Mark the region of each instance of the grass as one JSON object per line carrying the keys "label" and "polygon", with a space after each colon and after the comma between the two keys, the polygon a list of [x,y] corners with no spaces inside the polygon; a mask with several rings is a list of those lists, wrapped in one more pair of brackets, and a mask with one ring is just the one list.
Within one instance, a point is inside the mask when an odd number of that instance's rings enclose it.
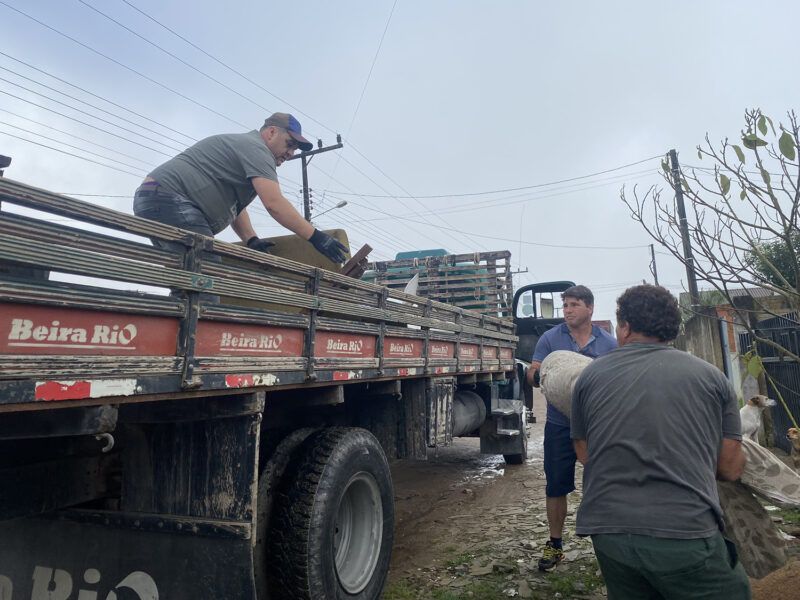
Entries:
{"label": "grass", "polygon": [[781,507],[779,506],[777,511],[768,511],[768,514],[772,517],[777,516],[781,517],[782,522],[776,524],[782,529],[797,529],[800,525],[800,509],[789,507]]}
{"label": "grass", "polygon": [[[520,578],[515,562],[509,559],[507,563],[515,566],[513,579],[509,581],[509,573],[488,573],[484,575],[472,577],[467,573],[461,576],[469,579],[463,587],[456,587],[417,580],[413,577],[407,580],[391,582],[384,590],[381,600],[504,600],[508,597],[504,590],[518,587]],[[538,599],[551,598],[558,591],[563,598],[569,598],[576,594],[590,594],[604,585],[604,581],[599,574],[598,562],[594,559],[570,563],[570,569],[561,568],[556,572],[546,576],[548,585],[546,589],[531,584],[533,597]],[[452,574],[455,567],[471,564],[476,558],[466,551],[452,556],[443,564]],[[800,511],[794,511],[796,520],[800,524]],[[451,554],[458,550],[452,546],[447,548]],[[536,578],[541,582],[541,574]],[[585,567],[582,572],[579,567]]]}
{"label": "grass", "polygon": [[443,587],[433,590],[416,589],[406,582],[393,582],[386,586],[380,600],[504,600],[509,597],[502,591],[510,586],[509,582],[498,576],[486,578],[457,589]]}
{"label": "grass", "polygon": [[420,598],[419,592],[415,590],[405,581],[395,581],[386,585],[380,600],[416,600]]}
{"label": "grass", "polygon": [[458,566],[467,564],[471,562],[473,556],[467,552],[464,552],[448,560],[444,564],[445,568],[449,570],[453,569]]}
{"label": "grass", "polygon": [[[566,572],[557,572],[547,576],[552,588],[552,592],[560,592],[563,594],[585,593],[601,587],[604,583],[602,576],[595,574],[600,570],[597,562],[594,558],[586,571]],[[575,583],[583,583],[583,589],[576,589]]]}

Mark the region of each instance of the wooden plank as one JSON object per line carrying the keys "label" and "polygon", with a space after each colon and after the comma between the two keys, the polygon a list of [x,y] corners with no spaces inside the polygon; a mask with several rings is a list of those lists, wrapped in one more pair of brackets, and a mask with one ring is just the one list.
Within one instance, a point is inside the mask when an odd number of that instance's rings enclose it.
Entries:
{"label": "wooden plank", "polygon": [[349,277],[358,278],[364,273],[366,266],[366,256],[372,251],[372,247],[366,244],[365,244],[344,264],[341,270],[341,273]]}

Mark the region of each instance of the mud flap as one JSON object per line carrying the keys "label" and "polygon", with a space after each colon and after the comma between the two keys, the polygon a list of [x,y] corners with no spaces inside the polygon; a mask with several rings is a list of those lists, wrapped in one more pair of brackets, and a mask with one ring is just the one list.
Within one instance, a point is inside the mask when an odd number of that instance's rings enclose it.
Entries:
{"label": "mud flap", "polygon": [[[110,525],[38,518],[27,518],[0,523],[0,600],[123,600],[202,599],[255,600],[251,540],[246,536],[226,531],[221,535],[204,535],[218,528],[206,524],[202,536],[193,532],[197,527],[187,520],[187,532],[168,532],[146,531]],[[177,529],[175,520],[169,520],[162,528]],[[152,524],[157,529],[159,521],[153,518]]]}

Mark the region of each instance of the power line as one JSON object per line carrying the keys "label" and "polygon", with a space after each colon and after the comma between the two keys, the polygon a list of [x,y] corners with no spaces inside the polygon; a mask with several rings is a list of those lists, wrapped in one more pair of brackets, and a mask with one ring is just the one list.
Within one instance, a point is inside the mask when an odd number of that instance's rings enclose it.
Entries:
{"label": "power line", "polygon": [[11,137],[36,145],[67,155],[89,162],[117,171],[137,177],[143,177],[144,173],[134,173],[109,165],[75,154],[37,142],[3,131],[0,131],[1,134]]}
{"label": "power line", "polygon": [[134,156],[123,153],[110,147],[105,146],[63,130],[57,128],[51,125],[40,122],[11,111],[7,109],[2,109],[3,113],[14,116],[20,119],[45,127],[49,130],[58,132],[88,143],[92,145],[138,161],[143,163],[147,163],[147,161]]}
{"label": "power line", "polygon": [[115,133],[85,122],[45,106],[38,104],[27,99],[23,98],[0,89],[0,93],[1,93],[36,107],[53,113],[66,118],[77,122],[81,124],[118,138],[165,156],[172,156],[169,154],[164,152],[140,143]]}
{"label": "power line", "polygon": [[[171,141],[184,145],[185,142],[175,139],[155,130],[123,117],[71,95],[21,74],[5,67],[0,66],[1,69],[10,73],[18,77],[60,94],[87,106],[145,130],[163,137]],[[140,136],[140,133],[126,129],[108,121],[98,118],[98,120],[108,123]],[[31,90],[26,90],[49,99],[48,97]],[[23,89],[27,89],[18,84],[9,82]],[[79,111],[84,114],[91,115],[83,111]],[[167,147],[171,147],[166,144],[161,144]],[[69,105],[61,103],[65,106],[71,107]],[[0,80],[7,81],[7,80],[0,78]],[[50,99],[55,102],[59,102],[58,101]]]}
{"label": "power line", "polygon": [[42,134],[2,121],[0,121],[0,124],[8,126],[33,135],[46,138],[68,147],[85,152],[91,155],[128,167],[135,169],[141,167],[136,165],[132,165],[91,151],[59,140],[56,140]]}
{"label": "power line", "polygon": [[65,33],[8,4],[5,0],[0,0],[0,4],[35,22],[40,25],[60,35],[86,49],[127,70],[152,83],[196,105],[243,128],[248,129],[248,126],[243,124],[184,94],[154,79],[95,49],[88,45],[81,42]]}
{"label": "power line", "polygon": [[130,33],[193,70],[203,76],[263,110],[269,113],[272,111],[250,98],[246,96],[219,80],[191,64],[130,28],[93,6],[84,0],[77,0],[79,2]]}
{"label": "power line", "polygon": [[197,139],[187,134],[174,129],[164,124],[154,120],[131,109],[121,105],[72,83],[26,62],[0,51],[0,55],[54,79],[71,87],[116,107],[126,111],[140,118],[148,121],[163,128],[183,136],[192,141],[197,141]]}
{"label": "power line", "polygon": [[301,114],[330,132],[335,134],[335,131],[284,99],[274,93],[214,56],[172,29],[162,23],[127,0],[121,0],[126,4],[143,16],[175,36],[201,53],[238,76],[257,88]]}
{"label": "power line", "polygon": [[[504,238],[459,230],[451,227],[444,227],[434,226],[442,229],[446,229],[460,233],[472,237],[477,237],[510,243],[520,243],[531,246],[535,246],[568,249],[586,249],[609,250],[623,250],[648,248],[649,244],[642,245],[620,246],[590,246],[568,245],[562,245],[523,241]],[[421,225],[432,225],[429,223],[425,223],[413,220],[414,219],[399,216],[394,214],[387,213],[378,209],[372,208],[375,211],[390,216],[395,219],[412,222]]]}
{"label": "power line", "polygon": [[[624,165],[601,171],[589,174],[551,182],[520,187],[469,193],[465,193],[432,195],[424,195],[408,196],[408,198],[421,199],[452,198],[476,196],[526,190],[538,188],[575,181],[608,173],[644,163],[655,159],[662,158],[662,155],[657,155]],[[398,199],[402,197],[394,195],[384,195],[354,194],[367,198],[387,198]],[[342,195],[350,195],[346,192],[336,191],[335,193]]]}
{"label": "power line", "polygon": [[[63,102],[4,78],[0,76],[0,81],[8,83],[21,89],[55,103],[75,111],[122,130],[141,137],[142,134],[138,132],[97,116],[91,113],[75,107]],[[176,148],[162,142],[155,141],[165,147],[178,152],[182,149]],[[84,102],[80,100],[78,102]]]}
{"label": "power line", "polygon": [[600,183],[590,182],[589,186],[586,183],[576,184],[584,187],[570,186],[568,189],[558,190],[558,193],[546,193],[542,195],[532,196],[527,194],[523,194],[521,199],[510,200],[519,196],[514,196],[510,197],[508,202],[502,202],[495,199],[462,205],[456,208],[446,208],[438,211],[430,210],[423,214],[440,216],[441,215],[448,215],[484,209],[487,208],[495,209],[500,207],[519,204],[525,204],[537,200],[544,200],[558,197],[574,193],[582,192],[610,185],[618,181],[622,178],[626,179],[652,174],[652,169],[622,176],[615,176]]}
{"label": "power line", "polygon": [[362,102],[373,72],[374,67],[376,63],[392,18],[397,2],[397,0],[394,0],[394,2],[389,15],[374,56],[366,79],[362,88],[361,93],[349,125],[345,135],[346,138],[347,136],[352,129],[354,123]]}

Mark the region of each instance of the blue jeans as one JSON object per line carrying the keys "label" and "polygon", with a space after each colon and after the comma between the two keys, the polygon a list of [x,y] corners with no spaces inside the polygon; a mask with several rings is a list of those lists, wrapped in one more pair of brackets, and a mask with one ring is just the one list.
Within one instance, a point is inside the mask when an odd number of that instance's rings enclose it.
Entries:
{"label": "blue jeans", "polygon": [[[134,194],[133,211],[136,216],[207,236],[212,238],[214,234],[205,216],[200,209],[185,197],[160,190],[156,182],[148,182],[139,187]],[[181,254],[186,253],[186,247],[180,243],[151,238],[151,242],[155,247]],[[204,293],[200,295],[201,301],[211,304],[219,304],[219,296]],[[221,262],[221,258],[215,254],[203,253],[201,255],[203,261],[217,263]],[[182,296],[182,293],[171,292],[172,296]]]}

